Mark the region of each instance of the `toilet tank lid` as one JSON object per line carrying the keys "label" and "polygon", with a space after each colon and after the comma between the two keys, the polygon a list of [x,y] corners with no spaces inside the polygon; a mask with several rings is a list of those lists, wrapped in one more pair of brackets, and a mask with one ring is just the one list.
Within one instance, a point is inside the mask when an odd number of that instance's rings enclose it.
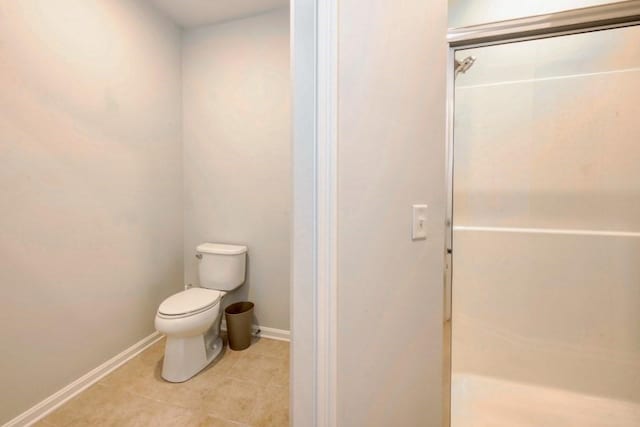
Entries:
{"label": "toilet tank lid", "polygon": [[223,255],[235,255],[242,254],[247,252],[247,246],[239,245],[235,245],[215,243],[204,243],[199,245],[196,249],[198,253],[203,253]]}

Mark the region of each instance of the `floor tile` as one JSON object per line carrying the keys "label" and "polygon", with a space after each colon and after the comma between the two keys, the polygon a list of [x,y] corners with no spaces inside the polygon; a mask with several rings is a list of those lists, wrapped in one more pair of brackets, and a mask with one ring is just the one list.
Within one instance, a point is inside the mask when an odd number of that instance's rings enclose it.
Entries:
{"label": "floor tile", "polygon": [[286,360],[280,360],[277,364],[277,368],[270,380],[268,384],[288,388],[290,381],[290,364],[288,359]]}
{"label": "floor tile", "polygon": [[235,378],[260,384],[267,385],[277,373],[282,371],[283,360],[259,354],[247,353],[240,356],[228,372],[228,375]]}
{"label": "floor tile", "polygon": [[289,425],[289,396],[288,387],[283,387],[271,385],[266,387],[263,393],[260,397],[253,412],[250,422],[253,427],[280,427]]}
{"label": "floor tile", "polygon": [[262,386],[249,382],[229,377],[223,377],[217,387],[213,388],[208,392],[202,395],[201,406],[200,408],[212,415],[225,419],[241,423],[249,423],[253,411],[257,404],[259,399],[263,392]]}
{"label": "floor tile", "polygon": [[289,343],[284,341],[261,338],[256,338],[250,347],[244,351],[250,354],[259,354],[275,358],[284,359],[289,360],[289,356],[290,348]]}
{"label": "floor tile", "polygon": [[164,340],[155,344],[36,424],[40,427],[85,426],[194,426],[232,427],[288,426],[289,343],[261,338],[256,340],[247,350],[237,352],[226,349],[218,359],[191,379],[183,383],[169,383],[161,378],[161,373],[164,349]]}

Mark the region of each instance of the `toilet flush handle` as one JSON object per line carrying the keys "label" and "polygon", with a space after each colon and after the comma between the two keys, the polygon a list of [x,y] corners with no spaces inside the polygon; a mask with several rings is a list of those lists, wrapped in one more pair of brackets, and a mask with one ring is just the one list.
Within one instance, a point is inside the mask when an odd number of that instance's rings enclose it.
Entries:
{"label": "toilet flush handle", "polygon": [[199,253],[194,256],[198,259],[202,259],[203,257],[203,255]]}

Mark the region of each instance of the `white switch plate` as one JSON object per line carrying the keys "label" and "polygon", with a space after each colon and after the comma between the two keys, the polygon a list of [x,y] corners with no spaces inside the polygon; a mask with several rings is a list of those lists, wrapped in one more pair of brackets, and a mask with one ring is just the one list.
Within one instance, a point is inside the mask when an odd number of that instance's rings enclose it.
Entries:
{"label": "white switch plate", "polygon": [[423,240],[427,238],[427,217],[428,205],[424,204],[417,204],[412,206],[412,240]]}

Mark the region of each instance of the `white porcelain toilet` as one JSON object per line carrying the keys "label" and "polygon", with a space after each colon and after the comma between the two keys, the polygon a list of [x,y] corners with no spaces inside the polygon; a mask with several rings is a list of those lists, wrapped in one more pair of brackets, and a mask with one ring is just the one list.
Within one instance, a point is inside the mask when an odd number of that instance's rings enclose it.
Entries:
{"label": "white porcelain toilet", "polygon": [[158,309],[154,324],[158,331],[166,335],[166,342],[162,376],[166,380],[172,382],[183,382],[192,377],[214,360],[221,352],[223,344],[219,336],[222,313],[222,300],[227,293],[241,286],[245,280],[247,246],[210,243],[204,243],[197,247],[198,267],[200,286],[187,289],[171,296],[162,302]]}

